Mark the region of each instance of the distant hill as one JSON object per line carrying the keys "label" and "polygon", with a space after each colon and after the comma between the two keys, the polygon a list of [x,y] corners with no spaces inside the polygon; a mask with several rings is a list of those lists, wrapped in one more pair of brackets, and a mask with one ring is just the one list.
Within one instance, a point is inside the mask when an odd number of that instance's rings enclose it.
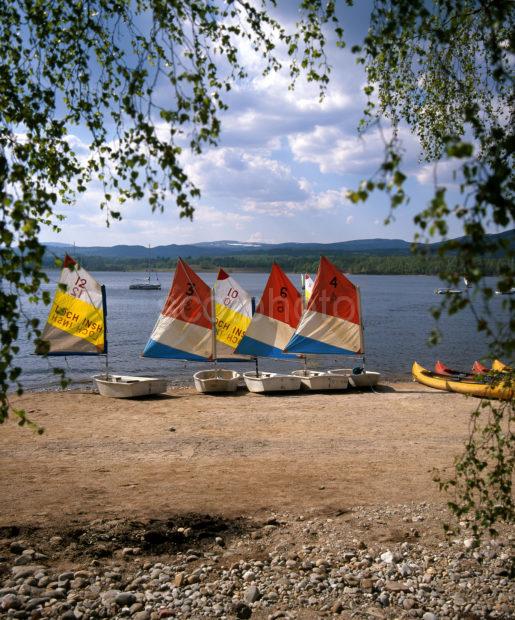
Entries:
{"label": "distant hill", "polygon": [[[45,243],[48,254],[53,254],[61,256],[64,250],[81,257],[94,257],[116,259],[132,259],[147,260],[150,256],[151,260],[162,259],[217,257],[251,254],[280,255],[286,255],[299,256],[309,254],[357,254],[399,256],[409,255],[412,243],[404,240],[376,238],[338,242],[325,244],[319,243],[284,243],[276,244],[243,242],[232,240],[225,240],[182,245],[173,244],[164,246],[156,246],[149,251],[147,247],[140,245],[93,246],[89,247],[68,245],[61,243]],[[493,238],[505,238],[515,245],[515,229],[490,236]],[[429,244],[430,249],[437,249],[440,243]]]}

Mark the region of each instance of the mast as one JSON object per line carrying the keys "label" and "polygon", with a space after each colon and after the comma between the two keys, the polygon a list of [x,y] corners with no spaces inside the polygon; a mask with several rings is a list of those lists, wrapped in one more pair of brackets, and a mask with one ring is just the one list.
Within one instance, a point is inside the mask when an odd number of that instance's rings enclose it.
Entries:
{"label": "mast", "polygon": [[360,321],[360,331],[362,347],[363,370],[365,371],[365,347],[364,330],[362,310],[361,299],[361,294],[360,287],[356,284],[357,291],[358,305],[358,309]]}
{"label": "mast", "polygon": [[[302,313],[303,315],[306,309],[306,277],[304,271],[301,275],[301,282],[302,304]],[[305,355],[301,355],[304,361],[304,370],[306,374],[307,368],[307,356]]]}
{"label": "mast", "polygon": [[211,313],[212,335],[212,352],[213,360],[216,366],[217,360],[217,355],[216,350],[217,346],[216,329],[216,317],[215,294],[214,286],[211,290]]}
{"label": "mast", "polygon": [[109,380],[109,375],[108,352],[107,327],[107,311],[106,294],[106,290],[105,285],[101,285],[102,302],[102,306],[104,318],[104,352],[106,357],[105,360],[106,376],[106,380]]}
{"label": "mast", "polygon": [[[256,354],[254,357],[255,365],[255,369],[256,377],[259,377],[258,357]],[[253,315],[255,314],[256,306],[255,298],[254,295],[251,299],[252,316]]]}

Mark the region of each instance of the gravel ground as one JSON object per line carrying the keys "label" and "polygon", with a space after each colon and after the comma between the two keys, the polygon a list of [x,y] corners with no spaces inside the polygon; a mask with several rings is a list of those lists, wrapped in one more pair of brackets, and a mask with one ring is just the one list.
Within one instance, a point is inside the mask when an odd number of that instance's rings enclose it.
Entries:
{"label": "gravel ground", "polygon": [[512,550],[514,537],[507,531],[476,546],[464,535],[446,535],[441,525],[448,517],[444,506],[424,503],[374,507],[356,507],[352,511],[312,515],[272,514],[263,518],[244,518],[228,521],[203,515],[184,516],[172,521],[135,521],[102,519],[74,528],[1,528],[0,533],[0,616],[4,618],[55,618],[84,620],[96,618],[132,618],[136,620],[157,620],[161,618],[252,618],[258,619],[335,617],[342,618],[421,618],[425,620],[501,618],[513,618],[515,595]]}

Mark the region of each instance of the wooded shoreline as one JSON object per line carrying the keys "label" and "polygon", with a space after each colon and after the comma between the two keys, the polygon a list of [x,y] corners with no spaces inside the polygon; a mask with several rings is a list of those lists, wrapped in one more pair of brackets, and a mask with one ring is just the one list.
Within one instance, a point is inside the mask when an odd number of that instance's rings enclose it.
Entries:
{"label": "wooded shoreline", "polygon": [[[463,268],[457,258],[448,256],[444,259],[438,256],[405,256],[350,254],[328,254],[328,258],[346,273],[369,275],[424,275],[437,276],[443,272],[455,272],[459,277],[463,272]],[[207,272],[216,271],[221,267],[229,271],[238,272],[269,272],[273,262],[278,262],[285,271],[300,273],[304,272],[315,273],[318,267],[319,254],[311,254],[303,256],[277,254],[197,257],[182,256],[194,270]],[[96,256],[75,256],[88,271],[143,271],[149,268],[154,271],[171,271],[175,269],[177,258],[154,258],[149,260],[140,258],[108,258]],[[505,258],[485,258],[483,262],[483,276],[495,276],[500,274],[507,263]],[[48,257],[45,267],[55,267],[54,258]]]}

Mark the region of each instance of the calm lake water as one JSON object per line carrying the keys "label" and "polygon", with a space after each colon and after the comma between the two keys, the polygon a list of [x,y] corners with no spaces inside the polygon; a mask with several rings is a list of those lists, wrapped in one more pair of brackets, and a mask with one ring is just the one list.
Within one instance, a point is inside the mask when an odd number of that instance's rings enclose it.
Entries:
{"label": "calm lake water", "polygon": [[[484,357],[486,350],[484,337],[475,331],[475,320],[470,310],[466,310],[453,317],[444,317],[439,324],[445,337],[438,347],[428,347],[426,343],[434,322],[428,311],[442,299],[433,292],[442,284],[437,278],[421,276],[351,276],[351,280],[361,287],[365,330],[366,364],[368,369],[381,372],[386,379],[409,379],[411,366],[414,360],[431,369],[437,358],[454,367],[468,369],[476,358]],[[92,274],[107,288],[109,362],[110,370],[116,373],[166,377],[171,384],[192,383],[192,374],[199,369],[210,367],[205,364],[179,361],[147,359],[140,356],[166,298],[172,279],[172,273],[159,273],[162,291],[147,291],[129,290],[129,284],[138,278],[144,277],[143,273],[100,272]],[[103,371],[105,367],[104,358],[77,357],[44,359],[32,354],[32,348],[26,339],[22,339],[17,361],[24,370],[24,385],[30,389],[56,389],[58,382],[52,371],[53,366],[65,367],[74,385],[89,383],[91,375]],[[259,273],[239,273],[234,275],[240,283],[258,301],[269,274]],[[356,362],[347,358],[326,357],[309,360],[309,367],[316,368],[352,367]],[[261,359],[259,369],[284,372],[299,367],[299,363]],[[25,312],[46,321],[47,307],[35,307],[25,302]],[[59,272],[51,272],[49,290],[54,290],[59,276]],[[216,273],[199,273],[209,285],[213,284]],[[230,364],[235,369],[243,371],[255,368],[253,364]],[[501,299],[494,299],[491,308],[496,312],[501,312]],[[300,275],[288,274],[294,283],[300,287]]]}

